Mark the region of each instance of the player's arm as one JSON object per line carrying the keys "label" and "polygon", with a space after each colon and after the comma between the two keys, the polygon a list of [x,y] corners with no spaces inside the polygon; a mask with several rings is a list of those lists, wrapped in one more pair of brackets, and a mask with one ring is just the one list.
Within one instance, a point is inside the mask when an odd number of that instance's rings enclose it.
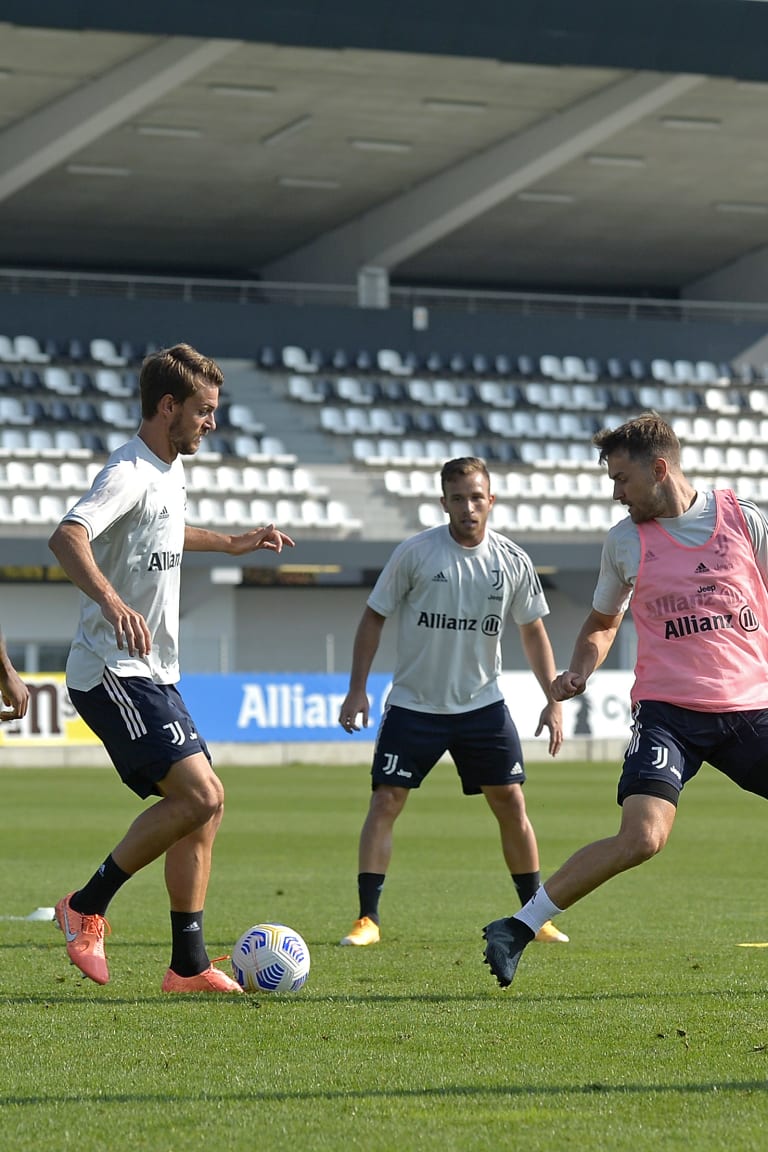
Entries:
{"label": "player's arm", "polygon": [[539,619],[519,627],[521,641],[526,658],[546,698],[547,703],[541,713],[535,735],[539,735],[545,726],[549,731],[549,753],[554,756],[561,749],[563,737],[561,704],[552,694],[552,685],[556,672],[555,662],[550,640],[543,619]]}
{"label": "player's arm", "polygon": [[359,731],[361,726],[356,723],[356,717],[361,714],[363,727],[368,727],[369,707],[367,692],[367,679],[376,653],[378,649],[385,618],[366,605],[357,629],[353,646],[352,666],[348,693],[341,706],[339,714],[339,722],[346,731]]}
{"label": "player's arm", "polygon": [[585,621],[576,640],[568,671],[562,673],[553,680],[551,688],[554,700],[566,700],[584,692],[588,678],[604,661],[613,643],[624,615],[623,611],[612,616],[592,609]]}
{"label": "player's arm", "polygon": [[118,649],[126,646],[130,655],[146,656],[151,650],[151,636],[144,617],[124,602],[96,564],[87,531],[83,525],[73,521],[64,521],[58,525],[49,541],[49,546],[67,576],[84,594],[97,603],[104,617],[114,629]]}
{"label": "player's arm", "polygon": [[208,529],[185,525],[184,547],[185,551],[210,552],[218,552],[236,556],[262,549],[280,553],[284,547],[294,547],[294,540],[276,528],[274,523],[236,535],[220,533]]}
{"label": "player's arm", "polygon": [[26,714],[29,700],[29,689],[23,682],[16,671],[8,655],[4,638],[0,633],[0,693],[5,707],[0,713],[0,721],[8,721],[21,718]]}

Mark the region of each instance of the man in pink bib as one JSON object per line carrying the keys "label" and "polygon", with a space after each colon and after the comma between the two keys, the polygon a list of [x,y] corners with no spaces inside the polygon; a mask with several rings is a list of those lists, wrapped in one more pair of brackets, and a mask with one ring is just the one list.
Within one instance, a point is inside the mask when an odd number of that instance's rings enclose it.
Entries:
{"label": "man in pink bib", "polygon": [[552,698],[565,701],[584,692],[589,677],[605,660],[631,598],[638,648],[632,697],[633,724],[618,788],[622,817],[618,834],[583,847],[561,866],[514,916],[493,921],[484,930],[486,960],[502,988],[511,984],[522,952],[541,925],[614,876],[651,858],[665,846],[673,825],[680,791],[706,761],[745,790],[768,798],[768,526],[759,508],[728,490],[697,491],[681,471],[679,442],[672,428],[653,412],[594,435],[593,441],[613,483],[613,496],[629,514],[608,532],[591,610],[579,633],[568,670],[552,681]]}

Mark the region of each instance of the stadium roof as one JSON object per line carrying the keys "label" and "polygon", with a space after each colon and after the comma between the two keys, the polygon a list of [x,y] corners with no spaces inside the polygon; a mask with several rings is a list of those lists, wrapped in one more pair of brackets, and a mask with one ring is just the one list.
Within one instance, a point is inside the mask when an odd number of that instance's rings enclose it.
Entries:
{"label": "stadium roof", "polygon": [[768,57],[768,6],[755,0],[648,0],[644,3],[477,2],[468,21],[465,5],[394,1],[382,6],[295,0],[291,3],[196,5],[135,3],[125,6],[0,3],[0,172],[0,264],[11,267],[65,268],[354,284],[361,268],[381,269],[393,283],[721,298],[760,294],[766,284],[764,252],[768,243]]}

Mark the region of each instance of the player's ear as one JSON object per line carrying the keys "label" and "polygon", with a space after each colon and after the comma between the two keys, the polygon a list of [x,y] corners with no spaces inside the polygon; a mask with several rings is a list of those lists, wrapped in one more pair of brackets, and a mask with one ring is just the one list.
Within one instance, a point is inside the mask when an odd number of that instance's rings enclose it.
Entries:
{"label": "player's ear", "polygon": [[164,415],[168,415],[172,413],[176,402],[173,396],[169,392],[160,397],[157,408],[158,412]]}

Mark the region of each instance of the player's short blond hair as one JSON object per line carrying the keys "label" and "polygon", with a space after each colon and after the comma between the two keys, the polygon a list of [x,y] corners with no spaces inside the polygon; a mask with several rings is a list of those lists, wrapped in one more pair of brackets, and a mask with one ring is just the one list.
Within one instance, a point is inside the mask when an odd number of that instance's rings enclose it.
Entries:
{"label": "player's short blond hair", "polygon": [[679,467],[681,457],[680,442],[672,427],[660,416],[654,412],[649,412],[627,421],[615,429],[604,429],[593,435],[593,443],[599,450],[599,463],[605,462],[607,457],[618,451],[626,452],[631,459],[643,459],[649,461],[663,457],[672,466]]}
{"label": "player's short blond hair", "polygon": [[447,461],[443,466],[440,474],[441,486],[444,493],[446,482],[462,477],[478,473],[484,476],[490,488],[490,475],[485,461],[479,457],[460,457]]}
{"label": "player's short blond hair", "polygon": [[142,417],[151,418],[156,412],[162,395],[171,395],[175,401],[182,402],[206,385],[212,385],[220,388],[223,383],[223,373],[214,360],[204,356],[188,344],[183,343],[148,354],[141,367],[139,381],[141,400]]}

